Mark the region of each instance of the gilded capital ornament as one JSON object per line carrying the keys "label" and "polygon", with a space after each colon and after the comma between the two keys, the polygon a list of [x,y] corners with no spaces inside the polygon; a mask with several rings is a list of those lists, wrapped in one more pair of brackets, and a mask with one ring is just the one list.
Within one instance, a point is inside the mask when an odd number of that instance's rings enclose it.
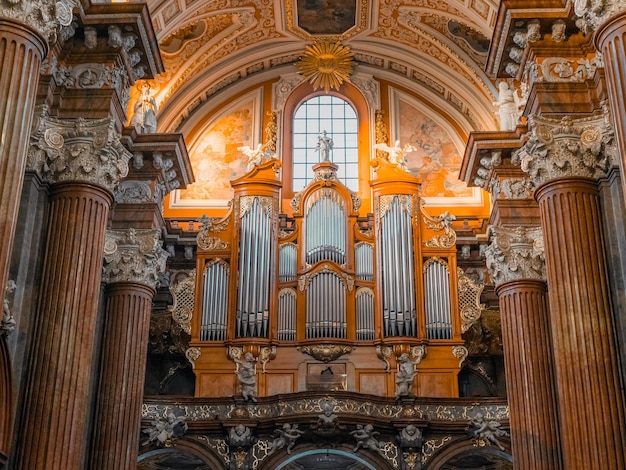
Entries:
{"label": "gilded capital ornament", "polygon": [[44,179],[52,183],[75,181],[93,183],[104,187],[113,193],[122,179],[128,174],[128,164],[132,155],[121,143],[119,137],[114,128],[114,121],[110,119],[87,120],[80,118],[73,120],[61,120],[49,117],[45,108],[42,114],[34,118],[27,163],[29,168],[34,170]]}
{"label": "gilded capital ornament", "polygon": [[61,0],[54,2],[42,0],[0,0],[0,16],[17,20],[28,25],[39,33],[50,43],[54,42],[62,29],[71,25],[73,18],[73,8],[78,5],[72,0]]}
{"label": "gilded capital ornament", "polygon": [[486,262],[491,278],[496,286],[508,281],[524,279],[545,280],[546,274],[544,252],[543,235],[540,227],[529,228],[525,227],[499,227],[491,226],[489,230],[491,242],[485,250]]}
{"label": "gilded capital ornament", "polygon": [[169,256],[168,252],[161,248],[160,231],[151,229],[141,230],[131,228],[124,230],[107,230],[104,253],[105,261],[103,279],[106,283],[123,282],[133,282],[147,285],[155,289],[159,274],[164,271],[167,258]]}
{"label": "gilded capital ornament", "polygon": [[608,112],[599,116],[588,118],[576,119],[566,116],[559,120],[540,117],[529,117],[529,138],[525,145],[514,153],[512,157],[512,163],[519,164],[523,172],[528,174],[532,181],[536,186],[561,177],[579,177],[598,178],[603,176],[612,164],[613,159],[616,152],[614,133],[608,117]]}

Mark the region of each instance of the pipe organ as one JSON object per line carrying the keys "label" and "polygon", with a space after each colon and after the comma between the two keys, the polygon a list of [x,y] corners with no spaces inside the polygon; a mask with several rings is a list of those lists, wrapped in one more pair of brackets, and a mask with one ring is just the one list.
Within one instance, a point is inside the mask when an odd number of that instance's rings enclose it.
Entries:
{"label": "pipe organ", "polygon": [[[251,352],[263,365],[263,372],[275,375],[275,382],[259,376],[259,395],[301,390],[306,381],[299,378],[316,361],[332,363],[342,373],[351,354],[362,355],[364,362],[354,364],[353,390],[368,392],[374,385],[393,397],[394,379],[390,367],[403,352],[421,351],[415,362],[419,371],[416,393],[432,396],[455,396],[458,392],[459,348],[463,345],[458,307],[455,234],[450,225],[451,216],[430,216],[419,196],[419,180],[387,162],[373,159],[375,177],[370,181],[371,199],[364,211],[360,199],[336,178],[337,165],[326,161],[313,165],[314,181],[289,201],[281,201],[280,161],[273,159],[264,161],[245,176],[232,182],[235,196],[225,217],[205,220],[198,238],[196,293],[190,345],[196,353],[194,366],[200,377],[198,395],[219,395],[236,388],[233,365],[224,350]],[[273,371],[270,357],[282,357],[281,361]]]}

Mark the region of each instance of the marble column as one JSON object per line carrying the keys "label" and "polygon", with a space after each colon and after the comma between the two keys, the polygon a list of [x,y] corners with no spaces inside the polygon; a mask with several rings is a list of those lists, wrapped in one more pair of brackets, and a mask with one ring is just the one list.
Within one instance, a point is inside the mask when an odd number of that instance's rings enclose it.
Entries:
{"label": "marble column", "polygon": [[606,116],[574,120],[567,117],[560,120],[531,117],[529,139],[518,155],[522,169],[528,173],[536,184],[535,196],[539,204],[544,237],[552,338],[559,409],[559,425],[564,467],[589,469],[626,468],[625,447],[624,397],[621,390],[615,331],[613,325],[599,196],[596,180],[606,171],[614,154],[613,135]]}
{"label": "marble column", "polygon": [[526,470],[563,469],[559,439],[557,403],[549,320],[542,233],[539,227],[490,227],[491,242],[485,252],[490,275],[495,285],[500,305],[507,391],[510,410],[511,438],[515,469]]}
{"label": "marble column", "polygon": [[40,297],[34,321],[22,414],[12,464],[15,469],[82,469],[87,455],[92,368],[106,226],[114,189],[119,179],[127,173],[130,154],[123,148],[114,132],[111,120],[93,120],[62,121],[50,118],[44,114],[38,117],[31,139],[29,166],[51,183],[51,197]]}
{"label": "marble column", "polygon": [[151,309],[158,274],[164,271],[168,253],[160,247],[160,230],[130,230],[108,230],[105,248],[105,264],[104,281],[108,283],[105,292],[106,304],[100,365],[100,373],[92,447],[90,468],[102,470],[130,469],[136,466],[139,448],[140,425]]}

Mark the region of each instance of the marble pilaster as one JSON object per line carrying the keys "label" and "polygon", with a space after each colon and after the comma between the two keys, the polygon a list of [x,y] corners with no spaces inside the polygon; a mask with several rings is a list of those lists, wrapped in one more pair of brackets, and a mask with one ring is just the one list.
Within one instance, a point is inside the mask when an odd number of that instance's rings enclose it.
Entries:
{"label": "marble pilaster", "polygon": [[522,169],[529,174],[536,186],[535,196],[539,204],[544,240],[556,382],[561,442],[564,468],[625,468],[624,444],[625,440],[624,401],[620,385],[619,366],[612,314],[597,178],[603,175],[610,164],[615,152],[613,135],[607,117],[603,116],[580,119],[564,118],[560,120],[543,118],[531,118],[529,140],[517,154]]}
{"label": "marble pilaster", "polygon": [[24,402],[13,461],[14,468],[43,469],[82,469],[87,448],[90,387],[93,371],[92,367],[106,225],[115,187],[128,170],[130,155],[121,145],[110,120],[92,120],[62,121],[50,118],[44,113],[36,117],[31,138],[29,165],[51,184],[46,246],[42,274],[42,286],[31,338],[29,373],[24,390]]}

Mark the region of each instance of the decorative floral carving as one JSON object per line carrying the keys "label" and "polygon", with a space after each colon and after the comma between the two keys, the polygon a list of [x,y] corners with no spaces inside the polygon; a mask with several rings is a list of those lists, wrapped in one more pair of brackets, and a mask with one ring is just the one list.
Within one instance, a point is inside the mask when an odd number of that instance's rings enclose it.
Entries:
{"label": "decorative floral carving", "polygon": [[187,334],[191,334],[191,328],[190,324],[194,307],[195,282],[196,276],[195,270],[191,270],[188,277],[186,277],[178,282],[175,286],[170,287],[173,299],[173,305],[167,308],[172,312],[172,319],[180,325]]}
{"label": "decorative floral carving", "polygon": [[122,282],[136,282],[155,288],[160,273],[164,271],[167,258],[170,254],[161,247],[160,230],[138,230],[132,228],[124,230],[107,230],[104,252],[105,261],[103,279],[107,283]]}
{"label": "decorative floral carving", "polygon": [[453,247],[456,243],[456,233],[451,226],[453,220],[457,220],[455,216],[446,211],[438,216],[431,216],[424,210],[425,204],[425,200],[420,200],[420,210],[423,216],[426,226],[430,229],[436,231],[443,231],[443,235],[435,235],[429,240],[424,241],[425,246],[433,248],[443,248],[445,249]]}
{"label": "decorative floral carving", "polygon": [[199,348],[193,347],[189,347],[185,352],[185,356],[192,366],[192,368],[195,368],[195,361],[199,358],[201,354],[201,350]]}
{"label": "decorative floral carving", "polygon": [[298,286],[300,291],[304,291],[308,284],[311,278],[320,273],[332,273],[343,279],[348,291],[351,292],[354,287],[354,278],[346,273],[334,271],[328,264],[324,264],[321,269],[315,271],[311,271],[305,274],[298,279]]}
{"label": "decorative floral carving", "polygon": [[612,158],[616,151],[613,130],[608,118],[608,112],[598,117],[575,119],[567,116],[559,120],[540,117],[533,117],[529,118],[530,127],[529,138],[525,145],[514,153],[512,157],[512,163],[520,165],[522,170],[528,174],[537,186],[543,183],[560,177],[577,176],[595,178],[603,176],[611,164]]}
{"label": "decorative floral carving", "polygon": [[479,285],[470,278],[466,276],[461,268],[457,268],[458,278],[458,289],[459,307],[462,323],[461,328],[463,333],[467,331],[473,323],[480,318],[485,306],[480,303],[480,297],[485,285]]}
{"label": "decorative floral carving", "polygon": [[389,360],[393,355],[393,348],[389,346],[385,346],[377,345],[376,350],[377,357],[382,360],[385,364],[385,371],[388,372],[390,371],[390,364]]}
{"label": "decorative floral carving", "polygon": [[216,237],[212,237],[205,231],[200,231],[197,236],[197,242],[198,248],[204,250],[208,251],[215,250],[224,250],[229,248],[230,243],[222,240]]}
{"label": "decorative floral carving", "polygon": [[345,345],[325,344],[321,344],[319,345],[309,345],[301,346],[297,348],[300,352],[307,354],[319,361],[327,363],[334,361],[343,355],[348,354],[353,351],[354,347]]}
{"label": "decorative floral carving", "polygon": [[137,204],[155,202],[153,198],[149,182],[130,180],[122,181],[115,192],[115,202],[119,204]]}
{"label": "decorative floral carving", "polygon": [[468,355],[468,349],[464,346],[457,345],[452,347],[452,352],[453,356],[459,359],[459,366],[460,368]]}
{"label": "decorative floral carving", "polygon": [[87,120],[79,118],[70,122],[49,117],[45,108],[41,115],[35,117],[28,156],[28,166],[35,171],[43,178],[53,183],[69,181],[84,181],[102,186],[114,192],[120,180],[128,174],[128,163],[132,155],[121,143],[118,135],[114,128],[115,122],[111,119]]}
{"label": "decorative floral carving", "polygon": [[516,228],[499,227],[491,226],[488,231],[492,242],[485,250],[486,264],[493,282],[497,286],[506,281],[525,279],[546,280],[543,238],[541,228],[516,227]]}

